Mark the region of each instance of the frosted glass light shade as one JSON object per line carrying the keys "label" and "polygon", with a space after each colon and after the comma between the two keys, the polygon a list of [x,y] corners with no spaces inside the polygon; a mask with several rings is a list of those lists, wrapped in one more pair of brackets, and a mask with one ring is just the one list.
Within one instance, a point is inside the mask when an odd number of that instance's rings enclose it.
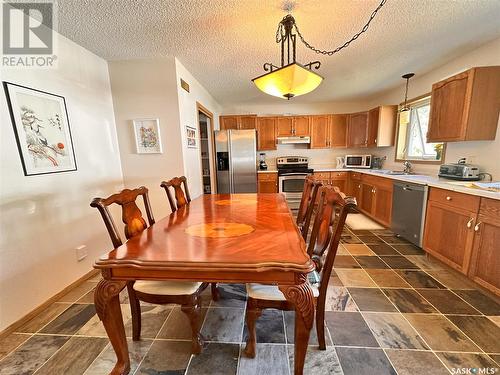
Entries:
{"label": "frosted glass light shade", "polygon": [[323,77],[297,63],[293,63],[261,76],[253,79],[254,84],[262,91],[270,95],[286,99],[306,94],[312,91],[318,87],[322,81]]}
{"label": "frosted glass light shade", "polygon": [[403,109],[405,110],[401,110],[399,114],[399,121],[400,125],[406,125],[409,123],[410,119],[410,109]]}

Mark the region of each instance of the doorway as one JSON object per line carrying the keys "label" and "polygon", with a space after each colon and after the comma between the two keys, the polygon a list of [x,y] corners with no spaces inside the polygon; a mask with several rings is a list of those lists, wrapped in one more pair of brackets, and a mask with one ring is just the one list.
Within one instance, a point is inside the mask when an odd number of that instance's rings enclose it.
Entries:
{"label": "doorway", "polygon": [[202,190],[204,194],[210,194],[215,193],[215,189],[216,185],[213,158],[213,132],[214,128],[213,119],[213,114],[203,106],[197,102],[198,126],[200,141],[200,158],[201,170]]}

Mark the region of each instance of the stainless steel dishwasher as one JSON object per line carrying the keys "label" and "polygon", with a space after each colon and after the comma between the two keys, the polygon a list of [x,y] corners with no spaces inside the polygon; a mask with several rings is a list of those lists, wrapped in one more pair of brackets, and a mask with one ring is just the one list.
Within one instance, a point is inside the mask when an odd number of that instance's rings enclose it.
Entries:
{"label": "stainless steel dishwasher", "polygon": [[426,209],[428,189],[426,185],[415,184],[398,181],[393,183],[393,192],[392,215],[391,229],[394,233],[403,238],[420,247],[422,246],[422,242]]}

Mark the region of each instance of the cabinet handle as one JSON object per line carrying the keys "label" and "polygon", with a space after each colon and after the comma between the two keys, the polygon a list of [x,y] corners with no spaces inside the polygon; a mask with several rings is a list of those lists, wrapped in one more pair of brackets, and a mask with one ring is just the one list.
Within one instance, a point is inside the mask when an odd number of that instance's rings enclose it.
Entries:
{"label": "cabinet handle", "polygon": [[467,226],[467,228],[471,228],[474,221],[474,219],[472,218],[468,221]]}
{"label": "cabinet handle", "polygon": [[480,226],[482,223],[483,222],[479,222],[475,225],[474,230],[476,232],[478,232],[480,228]]}
{"label": "cabinet handle", "polygon": [[447,201],[451,201],[453,199],[449,196],[447,196],[446,199]]}

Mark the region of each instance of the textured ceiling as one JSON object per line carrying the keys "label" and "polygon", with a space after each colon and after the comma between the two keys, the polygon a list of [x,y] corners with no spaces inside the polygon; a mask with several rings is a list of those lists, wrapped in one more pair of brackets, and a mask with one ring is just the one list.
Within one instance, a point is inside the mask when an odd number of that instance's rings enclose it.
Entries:
{"label": "textured ceiling", "polygon": [[[251,83],[250,79],[262,74],[262,63],[267,62],[279,63],[279,47],[275,42],[276,26],[284,15],[283,1],[255,0],[58,0],[59,32],[107,60],[176,56],[222,105],[245,102],[268,103],[282,100],[260,93]],[[500,36],[500,0],[388,0],[373,22],[369,30],[348,48],[330,57],[315,54],[297,42],[297,61],[305,63],[315,59],[323,62],[319,73],[326,79],[315,92],[292,100],[303,102],[347,101],[362,97],[366,97],[401,84],[401,75],[409,71],[422,74],[458,56]],[[293,14],[304,37],[312,44],[322,49],[333,49],[348,39],[363,26],[373,10],[378,4],[378,0],[345,1],[327,0],[296,0]]]}

